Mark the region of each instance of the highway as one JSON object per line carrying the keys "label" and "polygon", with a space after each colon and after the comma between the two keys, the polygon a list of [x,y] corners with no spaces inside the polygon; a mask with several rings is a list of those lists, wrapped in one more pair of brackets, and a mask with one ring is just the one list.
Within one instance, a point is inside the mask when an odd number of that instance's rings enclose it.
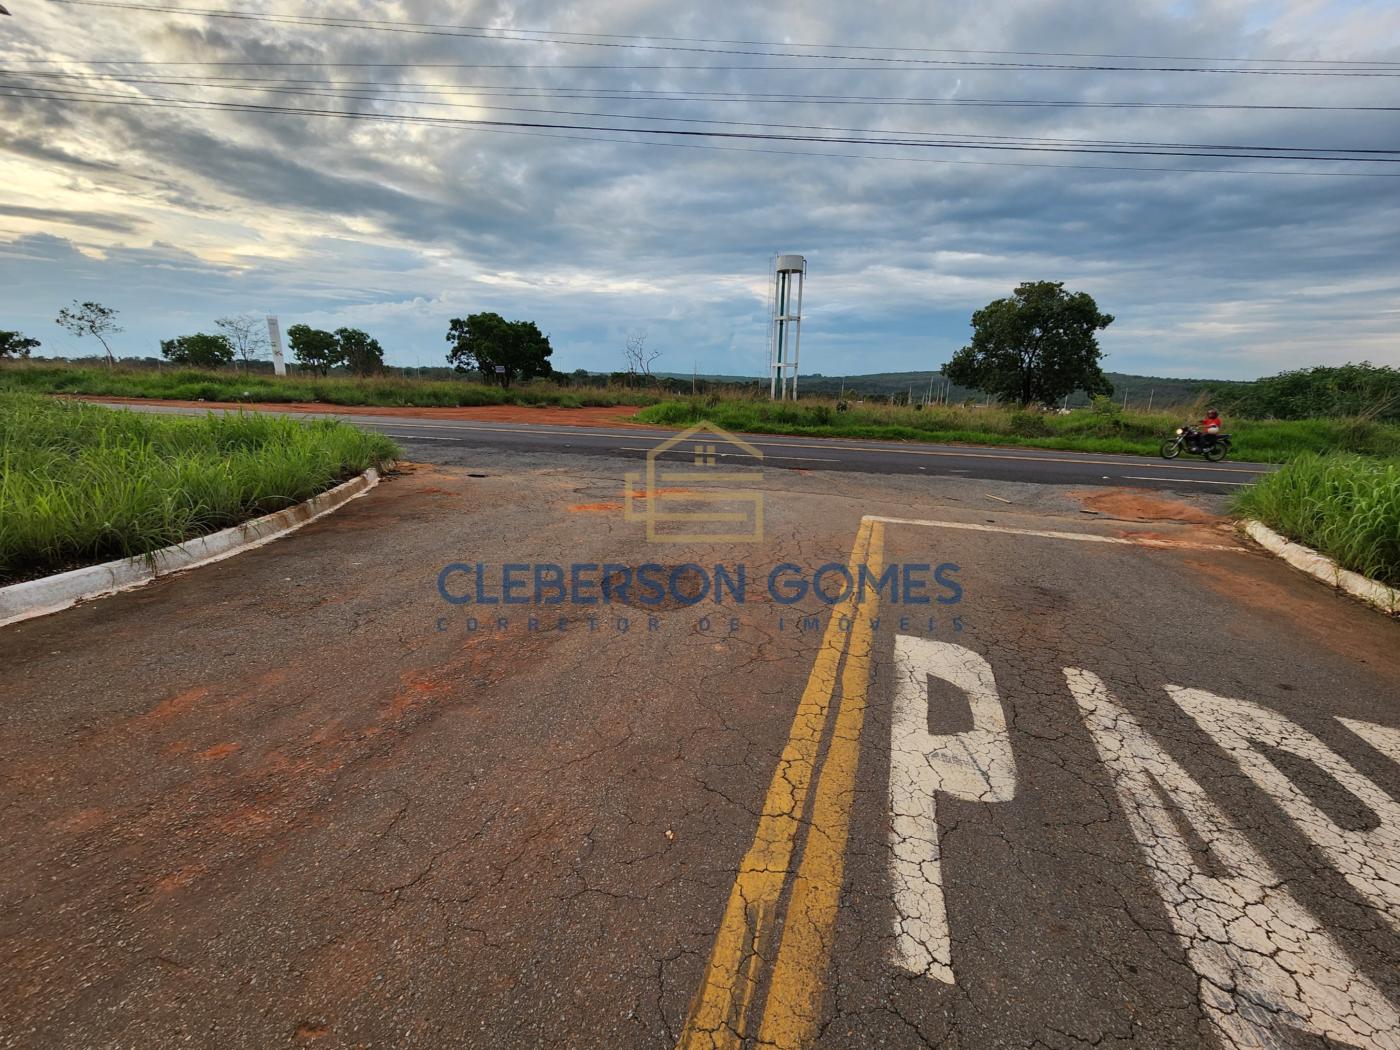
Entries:
{"label": "highway", "polygon": [[[764,466],[788,469],[850,471],[883,475],[908,474],[1081,486],[1127,486],[1186,493],[1229,494],[1273,469],[1269,464],[1226,461],[1215,465],[1193,456],[1170,461],[1161,458],[1018,448],[746,434],[740,436],[761,453]],[[413,419],[327,412],[328,416],[391,435],[399,442],[412,445],[415,459],[436,462],[432,449],[488,448],[501,451],[640,458],[677,431],[633,426],[610,427],[526,424],[436,419]],[[209,410],[176,406],[123,404],[119,406],[141,411],[198,414]],[[741,450],[721,445],[716,453],[721,459],[752,462],[752,457]],[[688,447],[667,454],[680,459],[692,455]],[[276,413],[303,418],[306,412],[290,411]]]}

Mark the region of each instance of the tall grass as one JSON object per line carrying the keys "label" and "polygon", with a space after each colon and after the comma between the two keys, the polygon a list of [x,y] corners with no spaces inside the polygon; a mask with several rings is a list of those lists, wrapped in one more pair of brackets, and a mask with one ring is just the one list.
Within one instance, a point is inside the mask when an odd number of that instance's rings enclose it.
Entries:
{"label": "tall grass", "polygon": [[[637,420],[681,427],[705,420],[729,430],[762,433],[1011,445],[1105,453],[1157,454],[1162,439],[1188,418],[1188,409],[1157,412],[1076,410],[1066,415],[1023,411],[997,406],[933,406],[920,410],[904,407],[855,405],[839,413],[831,402],[810,401],[782,403],[710,397],[670,400],[641,410]],[[1232,458],[1268,462],[1283,462],[1303,452],[1346,451],[1379,456],[1400,456],[1400,426],[1359,419],[1227,420],[1233,443]]]}
{"label": "tall grass", "polygon": [[367,468],[391,462],[399,452],[389,439],[331,420],[300,421],[265,415],[235,414],[190,418],[139,413],[0,391],[0,584],[87,564],[145,553],[300,502]]}
{"label": "tall grass", "polygon": [[386,377],[360,379],[344,377],[282,377],[186,369],[160,370],[125,368],[110,369],[20,363],[0,367],[0,390],[124,397],[235,402],[317,402],[348,406],[466,407],[508,404],[571,407],[651,404],[659,400],[656,394],[633,390],[562,387],[548,382],[533,382],[509,388],[467,382]]}
{"label": "tall grass", "polygon": [[1395,586],[1400,586],[1400,459],[1380,460],[1342,454],[1326,456],[1304,455],[1243,491],[1236,499],[1236,512],[1259,520],[1292,539],[1327,554],[1347,568]]}

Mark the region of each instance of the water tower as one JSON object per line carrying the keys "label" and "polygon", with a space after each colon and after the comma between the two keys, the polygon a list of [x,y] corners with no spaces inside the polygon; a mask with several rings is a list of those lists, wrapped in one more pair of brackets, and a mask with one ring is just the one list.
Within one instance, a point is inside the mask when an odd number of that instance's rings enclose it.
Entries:
{"label": "water tower", "polygon": [[779,400],[796,399],[799,361],[801,312],[806,266],[805,257],[794,254],[781,254],[776,257],[772,298],[773,310],[770,337],[770,398]]}

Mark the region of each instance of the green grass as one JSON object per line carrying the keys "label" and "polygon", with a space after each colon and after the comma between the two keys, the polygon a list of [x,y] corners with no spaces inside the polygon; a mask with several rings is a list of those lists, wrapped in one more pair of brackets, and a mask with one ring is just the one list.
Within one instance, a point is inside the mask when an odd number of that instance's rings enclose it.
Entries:
{"label": "green grass", "polygon": [[[786,404],[743,399],[694,398],[670,400],[642,409],[636,420],[671,426],[687,426],[705,420],[729,430],[743,432],[1020,446],[1090,452],[1157,455],[1161,440],[1186,418],[1186,412],[1097,412],[1086,409],[1059,416],[997,407],[932,407],[919,411],[904,407],[853,405],[849,411],[837,412],[831,402],[807,401]],[[1376,456],[1400,456],[1400,426],[1353,419],[1321,419],[1294,421],[1227,420],[1233,442],[1232,459],[1282,463],[1301,453],[1344,451]]]}
{"label": "green grass", "polygon": [[1243,491],[1236,499],[1235,510],[1244,516],[1256,518],[1283,535],[1332,557],[1344,567],[1400,588],[1400,459],[1381,460],[1338,454],[1326,456],[1304,455]]}
{"label": "green grass", "polygon": [[656,394],[616,388],[571,388],[545,382],[532,382],[509,388],[459,381],[424,380],[394,377],[365,378],[250,375],[190,369],[159,370],[127,368],[115,369],[20,363],[0,367],[0,391],[236,402],[317,402],[347,406],[467,407],[508,404],[571,407],[651,404],[659,400]]}
{"label": "green grass", "polygon": [[143,554],[300,502],[371,466],[383,466],[397,457],[398,449],[390,440],[332,420],[301,421],[256,414],[207,415],[201,418],[146,414],[0,391],[0,584],[126,556]]}

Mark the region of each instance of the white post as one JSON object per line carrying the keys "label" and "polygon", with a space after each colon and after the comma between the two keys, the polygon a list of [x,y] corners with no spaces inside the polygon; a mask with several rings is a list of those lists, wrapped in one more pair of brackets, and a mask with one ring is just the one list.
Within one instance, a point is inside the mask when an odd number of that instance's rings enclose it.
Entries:
{"label": "white post", "polygon": [[286,368],[279,325],[277,316],[267,315],[269,338],[273,353],[274,373],[278,376],[286,376]]}

